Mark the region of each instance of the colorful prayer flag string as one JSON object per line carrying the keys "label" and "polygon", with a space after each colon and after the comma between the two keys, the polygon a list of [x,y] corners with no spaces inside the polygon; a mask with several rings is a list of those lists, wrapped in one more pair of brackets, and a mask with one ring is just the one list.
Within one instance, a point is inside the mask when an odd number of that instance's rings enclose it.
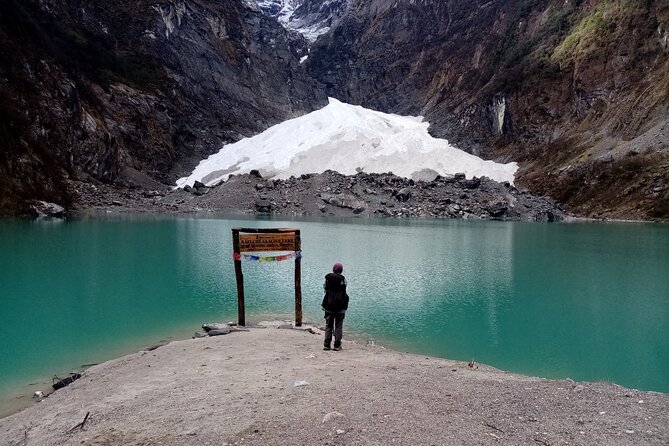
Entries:
{"label": "colorful prayer flag string", "polygon": [[237,253],[233,253],[233,260],[238,261],[265,262],[282,261],[294,259],[301,259],[302,257],[301,251],[295,251],[295,252],[288,254],[276,256],[261,256],[245,254]]}

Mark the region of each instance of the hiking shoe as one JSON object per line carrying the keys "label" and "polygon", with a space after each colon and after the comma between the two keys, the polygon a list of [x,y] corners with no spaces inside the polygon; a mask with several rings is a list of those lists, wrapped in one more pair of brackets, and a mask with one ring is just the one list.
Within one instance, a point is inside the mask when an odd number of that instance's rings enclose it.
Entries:
{"label": "hiking shoe", "polygon": [[331,347],[329,345],[325,345],[323,348],[323,350],[331,350]]}
{"label": "hiking shoe", "polygon": [[334,351],[338,351],[342,350],[342,347],[340,346],[335,346],[334,349]]}

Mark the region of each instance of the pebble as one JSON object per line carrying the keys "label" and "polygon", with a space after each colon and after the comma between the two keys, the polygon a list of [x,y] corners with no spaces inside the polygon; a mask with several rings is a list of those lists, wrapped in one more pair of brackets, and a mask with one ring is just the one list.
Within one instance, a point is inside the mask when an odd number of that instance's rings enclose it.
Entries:
{"label": "pebble", "polygon": [[629,434],[633,434],[636,432],[633,430],[628,429],[624,431],[626,432],[624,433]]}
{"label": "pebble", "polygon": [[346,433],[345,432],[345,431],[341,429],[337,429],[336,432],[338,435]]}
{"label": "pebble", "polygon": [[322,423],[326,423],[336,419],[345,418],[345,414],[344,416],[341,412],[334,411],[325,415],[322,421]]}

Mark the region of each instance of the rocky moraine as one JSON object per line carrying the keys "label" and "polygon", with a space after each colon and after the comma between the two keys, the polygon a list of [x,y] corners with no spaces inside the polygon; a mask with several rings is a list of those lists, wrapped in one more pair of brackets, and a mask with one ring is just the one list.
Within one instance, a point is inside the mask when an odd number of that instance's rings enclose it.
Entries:
{"label": "rocky moraine", "polygon": [[507,182],[500,183],[484,177],[467,179],[463,174],[416,181],[388,173],[376,174],[362,172],[352,176],[346,176],[329,170],[321,174],[307,174],[283,180],[262,178],[258,172],[253,171],[249,174],[235,175],[213,187],[196,182],[195,187],[187,186],[183,189],[148,189],[128,180],[123,189],[100,184],[81,183],[75,186],[82,200],[78,205],[79,211],[94,212],[139,212],[144,211],[182,213],[261,214],[267,215],[308,216],[318,215],[342,217],[365,216],[388,217],[430,217],[541,221],[560,221],[569,217],[555,201],[548,197],[538,197],[526,191],[522,191]]}

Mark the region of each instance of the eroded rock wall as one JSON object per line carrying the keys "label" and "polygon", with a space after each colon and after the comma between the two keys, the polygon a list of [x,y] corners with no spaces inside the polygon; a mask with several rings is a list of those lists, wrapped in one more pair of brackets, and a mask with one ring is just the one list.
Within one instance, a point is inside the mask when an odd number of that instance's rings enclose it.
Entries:
{"label": "eroded rock wall", "polygon": [[278,122],[312,111],[326,104],[326,96],[299,64],[307,43],[241,0],[215,1],[156,1],[6,0],[0,6],[0,103],[2,148],[0,152],[0,212],[17,213],[32,199],[69,202],[68,178],[74,177],[107,182],[126,181],[123,173],[129,170],[164,183],[171,183],[201,159],[220,149],[221,144],[257,133]]}

